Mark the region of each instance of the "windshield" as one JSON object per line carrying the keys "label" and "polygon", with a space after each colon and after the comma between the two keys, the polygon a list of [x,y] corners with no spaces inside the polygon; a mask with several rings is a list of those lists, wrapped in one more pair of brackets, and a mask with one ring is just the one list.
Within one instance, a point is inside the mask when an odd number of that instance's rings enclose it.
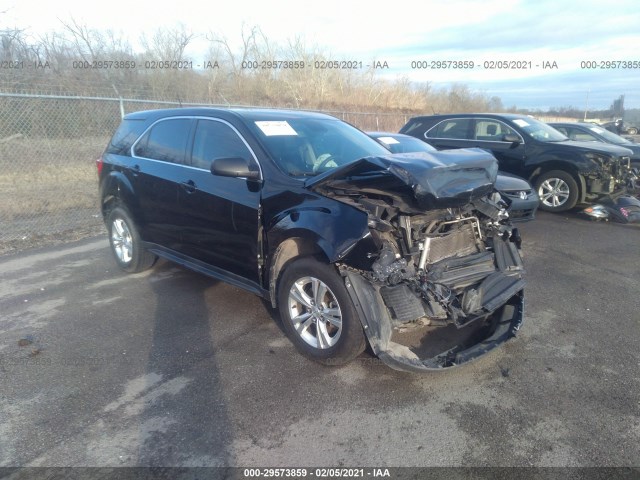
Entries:
{"label": "windshield", "polygon": [[568,141],[567,137],[552,127],[544,123],[532,118],[527,118],[525,119],[512,119],[511,122],[517,126],[532,138],[539,141],[546,142],[555,142]]}
{"label": "windshield", "polygon": [[633,143],[603,128],[596,126],[589,126],[588,129],[604,138],[606,140],[611,143],[618,144],[631,144]]}
{"label": "windshield", "polygon": [[339,120],[311,118],[292,118],[287,120],[269,121],[256,121],[251,124],[252,129],[262,142],[272,158],[283,171],[292,176],[313,176],[364,157],[390,155],[386,149],[364,133],[348,124]]}

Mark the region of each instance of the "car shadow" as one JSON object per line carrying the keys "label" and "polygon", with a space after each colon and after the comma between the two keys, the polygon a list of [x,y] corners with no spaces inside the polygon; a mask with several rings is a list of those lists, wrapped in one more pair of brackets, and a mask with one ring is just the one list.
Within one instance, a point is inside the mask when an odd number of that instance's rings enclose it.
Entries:
{"label": "car shadow", "polygon": [[[190,467],[227,466],[232,464],[230,451],[233,435],[214,345],[212,319],[205,298],[205,291],[219,283],[206,276],[194,274],[169,262],[159,261],[148,279],[156,298],[155,323],[151,333],[152,343],[147,365],[147,375],[162,379],[151,393],[156,401],[141,414],[141,438],[147,439],[139,448],[137,466],[186,466]],[[155,431],[149,432],[150,425]]]}

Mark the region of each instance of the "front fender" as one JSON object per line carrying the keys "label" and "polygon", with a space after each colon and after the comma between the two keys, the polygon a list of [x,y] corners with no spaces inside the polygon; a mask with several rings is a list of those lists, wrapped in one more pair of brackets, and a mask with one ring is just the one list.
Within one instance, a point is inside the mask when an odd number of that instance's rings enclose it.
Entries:
{"label": "front fender", "polygon": [[367,214],[353,207],[336,202],[335,204],[328,206],[297,207],[284,211],[274,218],[274,223],[267,232],[267,238],[271,256],[282,242],[289,238],[301,238],[318,246],[330,263],[338,261],[346,256],[356,243],[370,233],[367,224]]}
{"label": "front fender", "polygon": [[557,150],[552,150],[539,155],[529,157],[526,162],[526,167],[527,171],[531,172],[554,169],[559,169],[580,174],[580,175],[598,172],[602,170],[602,166],[597,162],[582,153],[562,149],[558,148]]}

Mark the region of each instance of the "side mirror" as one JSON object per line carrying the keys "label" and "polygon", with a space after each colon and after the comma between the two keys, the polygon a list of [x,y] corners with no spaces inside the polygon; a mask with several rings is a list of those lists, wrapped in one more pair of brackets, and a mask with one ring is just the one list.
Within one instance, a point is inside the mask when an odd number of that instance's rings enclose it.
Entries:
{"label": "side mirror", "polygon": [[250,170],[250,162],[246,159],[238,157],[230,157],[228,158],[217,158],[212,161],[210,169],[213,175],[228,177],[239,177],[254,180],[260,179],[260,172],[257,170]]}
{"label": "side mirror", "polygon": [[521,142],[520,137],[517,135],[512,133],[510,134],[505,134],[502,138],[503,142],[508,142],[516,144],[520,144]]}

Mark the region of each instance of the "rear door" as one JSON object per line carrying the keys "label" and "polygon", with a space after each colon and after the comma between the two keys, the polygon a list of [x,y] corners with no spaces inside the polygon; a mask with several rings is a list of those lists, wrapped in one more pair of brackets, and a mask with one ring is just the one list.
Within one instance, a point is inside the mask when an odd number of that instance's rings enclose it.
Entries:
{"label": "rear door", "polygon": [[252,282],[259,283],[258,256],[259,217],[261,182],[238,178],[215,176],[210,171],[211,162],[216,158],[240,157],[257,163],[257,159],[246,142],[232,125],[220,119],[200,118],[197,122],[190,155],[190,164],[180,182],[179,201],[183,214],[183,253],[214,267],[239,276]]}
{"label": "rear door", "polygon": [[187,118],[168,118],[157,122],[133,145],[133,156],[127,172],[138,198],[141,215],[141,234],[143,239],[178,251],[181,240],[182,217],[178,203],[178,187],[176,180],[183,176],[188,142],[194,120]]}
{"label": "rear door", "polygon": [[462,148],[468,148],[472,146],[473,119],[469,118],[450,118],[441,121],[424,133],[424,140],[435,147],[439,150]]}

